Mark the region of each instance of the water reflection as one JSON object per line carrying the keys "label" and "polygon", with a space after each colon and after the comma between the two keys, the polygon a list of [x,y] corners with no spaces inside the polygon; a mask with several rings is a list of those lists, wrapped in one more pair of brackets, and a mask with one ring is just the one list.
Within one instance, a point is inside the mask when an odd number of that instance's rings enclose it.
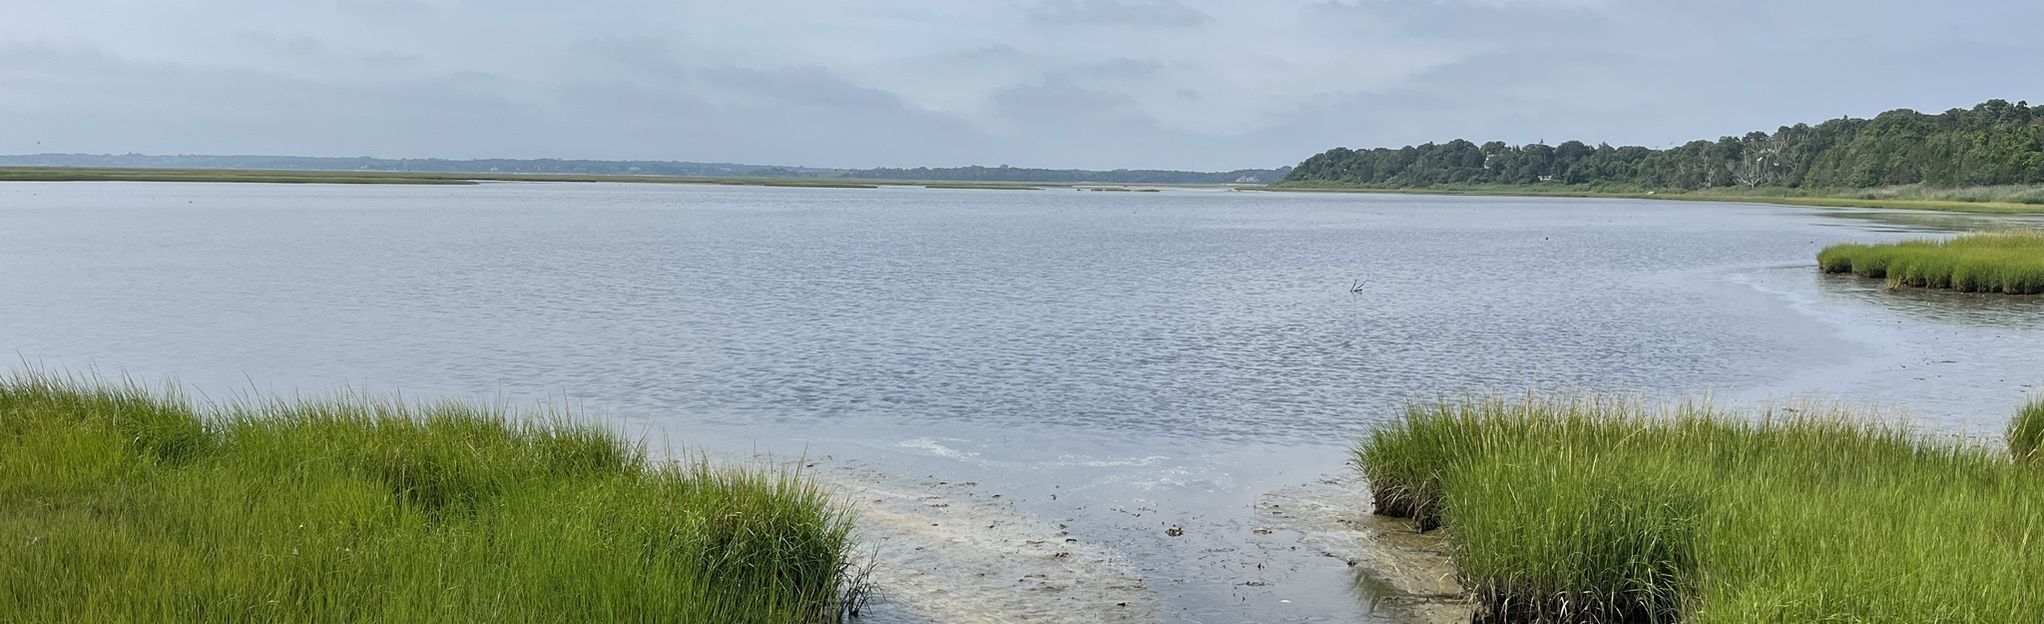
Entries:
{"label": "water reflection", "polygon": [[1367,613],[1378,614],[1396,608],[1398,599],[1404,594],[1369,570],[1361,566],[1350,568],[1350,589],[1357,602]]}
{"label": "water reflection", "polygon": [[1819,292],[1829,300],[1870,306],[1906,316],[1913,320],[1990,329],[2010,329],[2031,330],[2044,329],[2044,296],[1967,293],[1941,289],[1889,288],[1885,280],[1838,274],[1819,274],[1815,281]]}
{"label": "water reflection", "polygon": [[1860,209],[1835,209],[1822,211],[1822,215],[1848,222],[1835,224],[1842,227],[1853,227],[1889,233],[1922,234],[1926,232],[1966,232],[2018,228],[2044,228],[2044,215],[1948,213],[1920,211],[1891,211]]}

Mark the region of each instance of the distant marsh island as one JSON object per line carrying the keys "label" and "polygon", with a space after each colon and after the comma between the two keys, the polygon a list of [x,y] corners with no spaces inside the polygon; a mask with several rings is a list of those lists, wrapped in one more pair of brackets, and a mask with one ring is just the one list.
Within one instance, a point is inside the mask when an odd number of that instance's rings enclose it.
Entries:
{"label": "distant marsh island", "polygon": [[1826,247],[1818,255],[1820,271],[1885,279],[1891,287],[1916,287],[1987,293],[2022,294],[2044,294],[2044,231],[2010,231],[1968,234],[1944,241],[1925,240],[1872,245],[1848,243]]}

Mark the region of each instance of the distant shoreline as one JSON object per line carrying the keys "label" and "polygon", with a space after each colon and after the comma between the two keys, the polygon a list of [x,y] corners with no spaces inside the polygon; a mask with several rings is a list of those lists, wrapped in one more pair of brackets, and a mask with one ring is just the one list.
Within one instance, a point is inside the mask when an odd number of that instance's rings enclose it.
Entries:
{"label": "distant shoreline", "polygon": [[1240,169],[1225,171],[1196,171],[1157,169],[1055,169],[1006,165],[862,169],[679,161],[557,159],[475,159],[222,155],[78,154],[45,153],[12,155],[0,154],[0,168],[149,169],[196,171],[233,171],[308,172],[342,174],[380,173],[476,176],[517,175],[600,176],[711,179],[780,179],[836,181],[850,183],[906,180],[974,184],[1268,184],[1284,180],[1292,168]]}
{"label": "distant shoreline", "polygon": [[922,187],[934,189],[1017,190],[1065,189],[1123,191],[1169,188],[1249,188],[1256,185],[1228,184],[1080,182],[1035,182],[865,179],[849,178],[728,177],[692,176],[584,174],[272,170],[230,169],[187,169],[116,167],[0,166],[0,182],[184,182],[223,183],[422,185],[472,185],[484,182],[532,182],[689,184],[813,188],[872,189],[883,187]]}
{"label": "distant shoreline", "polygon": [[1549,191],[1530,188],[1383,188],[1283,183],[1249,190],[1276,192],[1405,194],[1414,195],[1641,199],[1735,203],[1756,203],[1816,207],[1877,208],[1996,214],[2044,214],[2044,205],[2007,202],[1981,202],[1949,200],[1860,198],[1832,195],[1787,196],[1783,195],[1748,195],[1695,191],[1602,191],[1579,189]]}
{"label": "distant shoreline", "polygon": [[693,184],[806,188],[870,189],[885,187],[923,187],[935,189],[1031,190],[1075,188],[1082,190],[1131,190],[1145,188],[1219,188],[1271,192],[1393,194],[1411,195],[1639,199],[1771,204],[1801,206],[1900,209],[1993,214],[2044,214],[2044,204],[1950,200],[1861,198],[1832,195],[1746,195],[1708,191],[1601,191],[1585,189],[1548,190],[1532,188],[1386,188],[1290,183],[1270,185],[1238,184],[1178,184],[1039,182],[966,182],[946,180],[888,180],[872,179],[513,173],[476,173],[219,169],[183,169],[127,167],[0,166],[0,182],[195,182],[224,183],[418,185],[472,185],[484,182],[531,182]]}

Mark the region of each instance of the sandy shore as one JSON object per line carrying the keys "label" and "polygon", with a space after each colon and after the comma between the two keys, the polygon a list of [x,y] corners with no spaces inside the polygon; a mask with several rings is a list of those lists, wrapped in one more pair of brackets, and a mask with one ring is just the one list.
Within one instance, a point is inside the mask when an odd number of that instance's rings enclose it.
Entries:
{"label": "sandy shore", "polygon": [[[1142,566],[1116,545],[1090,543],[1075,536],[1074,519],[1043,519],[1016,508],[1015,496],[975,482],[948,480],[939,475],[903,476],[854,460],[825,458],[804,462],[804,474],[834,491],[856,510],[860,538],[873,562],[874,601],[862,620],[887,624],[939,622],[1144,623],[1178,619],[1150,582],[1172,584],[1174,579],[1146,579]],[[1283,592],[1288,577],[1351,574],[1356,594],[1370,600],[1368,621],[1444,624],[1469,621],[1470,612],[1439,534],[1418,535],[1404,522],[1372,516],[1356,503],[1367,500],[1362,487],[1351,479],[1333,476],[1263,494],[1255,505],[1256,525],[1240,527],[1238,540],[1204,549],[1279,563],[1260,549],[1282,550],[1298,558],[1331,562],[1323,566],[1291,567],[1284,572],[1252,563],[1241,571],[1206,560],[1209,574],[1248,575],[1225,583],[1244,591]],[[1191,535],[1203,541],[1228,540],[1227,535]]]}
{"label": "sandy shore", "polygon": [[1474,610],[1457,578],[1444,536],[1440,531],[1419,534],[1407,520],[1376,516],[1367,510],[1368,493],[1366,485],[1353,477],[1330,477],[1314,483],[1267,493],[1259,502],[1258,509],[1278,523],[1306,534],[1308,541],[1347,561],[1376,602],[1376,608],[1390,613],[1395,620],[1420,624],[1469,623]]}
{"label": "sandy shore", "polygon": [[1109,550],[1072,537],[1066,526],[1029,517],[1015,509],[1002,495],[972,482],[954,482],[932,477],[908,480],[846,460],[822,460],[806,464],[806,474],[844,497],[856,511],[860,536],[875,564],[871,579],[876,592],[868,621],[965,623],[1064,622],[1138,623],[1159,621],[1157,599],[1136,573]]}

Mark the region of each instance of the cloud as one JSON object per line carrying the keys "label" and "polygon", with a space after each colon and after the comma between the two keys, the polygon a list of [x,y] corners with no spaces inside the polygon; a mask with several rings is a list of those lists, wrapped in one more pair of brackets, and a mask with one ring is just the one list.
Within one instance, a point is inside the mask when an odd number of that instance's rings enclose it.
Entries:
{"label": "cloud", "polygon": [[307,36],[280,36],[258,31],[244,31],[235,35],[235,40],[258,53],[271,54],[283,54],[308,57],[322,55],[325,51],[325,46],[317,39]]}
{"label": "cloud", "polygon": [[1005,118],[1026,122],[1042,122],[1080,124],[1099,121],[1118,122],[1139,118],[1134,99],[1122,94],[1067,85],[1045,84],[1016,85],[995,93],[992,98],[996,108]]}
{"label": "cloud", "polygon": [[1159,60],[1121,57],[1094,63],[1089,63],[1064,69],[1057,74],[1069,78],[1099,78],[1119,80],[1141,79],[1156,76],[1168,68],[1167,64]]}
{"label": "cloud", "polygon": [[1005,163],[1034,166],[1232,168],[1289,164],[1331,146],[1390,146],[1460,137],[1513,141],[1578,139],[1655,145],[1899,107],[1939,110],[1995,97],[2044,101],[2043,5],[2013,0],[1953,0],[1932,11],[1904,0],[1726,0],[1708,3],[1622,2],[1615,0],[1031,0],[1016,2],[759,0],[747,3],[665,3],[646,0],[592,0],[574,4],[445,0],[322,0],[318,2],[75,0],[11,6],[0,35],[0,152],[54,151],[683,159],[864,167]]}
{"label": "cloud", "polygon": [[1052,27],[1123,26],[1182,28],[1204,25],[1215,20],[1212,16],[1174,0],[1041,0],[1023,10],[1029,20]]}
{"label": "cloud", "polygon": [[769,99],[778,105],[801,108],[817,108],[852,113],[868,113],[904,109],[905,105],[898,96],[881,90],[858,86],[817,67],[794,67],[765,70],[726,67],[702,70],[698,73],[711,83],[729,88],[742,93]]}

